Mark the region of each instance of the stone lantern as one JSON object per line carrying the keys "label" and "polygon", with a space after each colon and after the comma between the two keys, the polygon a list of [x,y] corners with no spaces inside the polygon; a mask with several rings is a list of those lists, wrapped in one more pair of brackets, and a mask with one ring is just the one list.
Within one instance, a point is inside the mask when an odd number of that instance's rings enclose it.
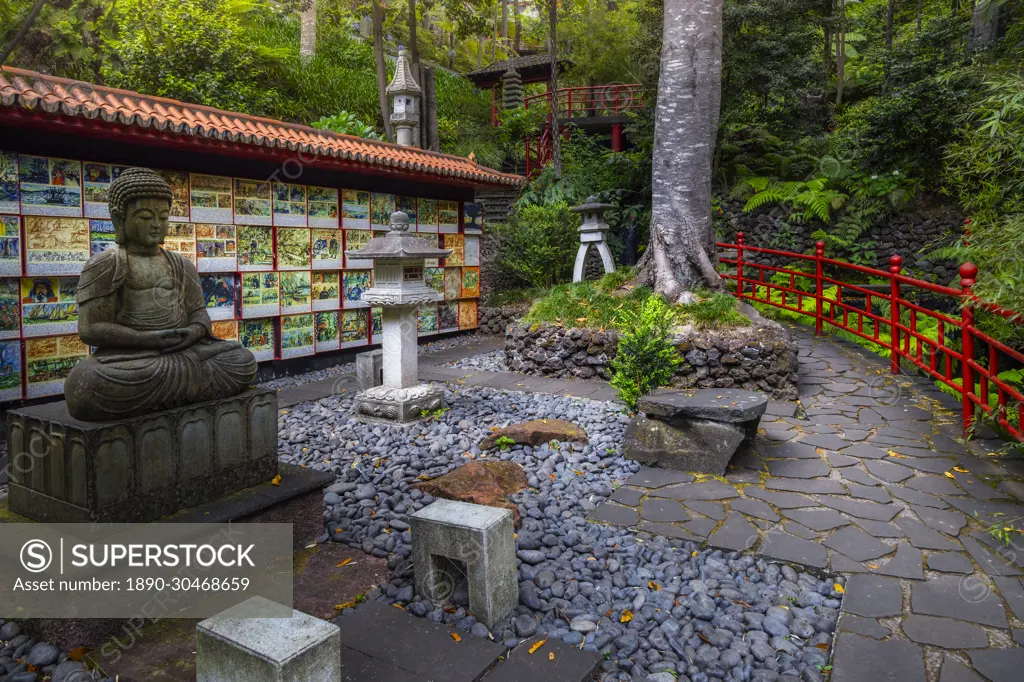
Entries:
{"label": "stone lantern", "polygon": [[584,267],[588,249],[592,245],[596,246],[601,257],[605,273],[614,272],[615,267],[611,252],[606,241],[606,234],[611,227],[603,220],[603,215],[606,210],[614,208],[613,204],[599,203],[596,196],[590,196],[584,204],[572,208],[571,210],[583,214],[583,221],[578,230],[580,234],[580,245],[575,262],[573,278],[573,282],[581,282],[584,278]]}
{"label": "stone lantern", "polygon": [[403,212],[394,212],[391,218],[390,231],[386,236],[374,238],[363,248],[345,253],[348,258],[373,260],[373,285],[361,295],[361,301],[382,308],[383,339],[382,352],[383,384],[360,392],[356,398],[356,413],[361,416],[402,423],[420,419],[422,411],[439,409],[443,403],[443,390],[440,386],[418,383],[418,350],[417,305],[437,303],[442,296],[425,282],[425,259],[443,258],[451,254],[450,250],[436,248],[418,236],[409,233],[409,216]]}
{"label": "stone lantern", "polygon": [[422,90],[415,80],[403,47],[399,46],[395,75],[393,79],[386,89],[387,94],[392,95],[392,109],[391,120],[396,130],[396,143],[402,146],[419,146],[414,143],[414,131],[419,124],[419,98]]}

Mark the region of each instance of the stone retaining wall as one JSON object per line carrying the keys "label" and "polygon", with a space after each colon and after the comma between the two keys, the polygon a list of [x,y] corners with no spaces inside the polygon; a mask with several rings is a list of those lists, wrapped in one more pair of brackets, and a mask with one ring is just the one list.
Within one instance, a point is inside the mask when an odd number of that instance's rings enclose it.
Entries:
{"label": "stone retaining wall", "polygon": [[529,310],[529,304],[495,307],[479,307],[478,322],[480,332],[487,334],[505,334],[508,326],[517,323]]}
{"label": "stone retaining wall", "polygon": [[[675,339],[675,345],[683,360],[671,385],[682,388],[740,387],[748,390],[761,390],[774,399],[794,401],[797,397],[797,346],[783,329],[773,323],[760,327],[693,332]],[[566,328],[551,324],[516,325],[507,329],[505,341],[505,360],[509,371],[539,376],[610,379],[610,364],[616,353],[619,338],[617,332],[575,328]]]}

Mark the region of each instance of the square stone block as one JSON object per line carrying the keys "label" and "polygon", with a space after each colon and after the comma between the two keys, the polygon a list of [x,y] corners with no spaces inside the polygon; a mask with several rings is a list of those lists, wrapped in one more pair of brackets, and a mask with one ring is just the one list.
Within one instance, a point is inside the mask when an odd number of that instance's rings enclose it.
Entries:
{"label": "square stone block", "polygon": [[515,608],[519,598],[515,552],[513,516],[510,510],[443,499],[439,499],[409,517],[412,532],[416,590],[419,595],[432,601],[442,601],[448,598],[462,579],[459,563],[464,567],[469,589],[469,611],[490,629]]}
{"label": "square stone block", "polygon": [[[339,626],[295,610],[290,618],[244,618],[226,617],[233,609],[216,617],[199,622],[196,629],[196,682],[341,682],[341,640]],[[234,608],[246,607],[254,598]]]}
{"label": "square stone block", "polygon": [[11,457],[9,500],[10,511],[41,522],[147,522],[269,480],[277,474],[277,394],[271,389],[252,389],[233,397],[112,422],[84,422],[71,418],[63,401],[13,410],[7,413],[8,452]]}
{"label": "square stone block", "polygon": [[361,391],[378,386],[382,385],[383,381],[383,351],[380,349],[364,352],[356,355],[356,376],[358,385]]}

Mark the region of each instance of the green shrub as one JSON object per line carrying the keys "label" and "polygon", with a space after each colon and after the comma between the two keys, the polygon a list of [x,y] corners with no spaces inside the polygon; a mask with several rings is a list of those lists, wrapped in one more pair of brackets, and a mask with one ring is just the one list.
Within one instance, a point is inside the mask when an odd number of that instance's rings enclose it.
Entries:
{"label": "green shrub", "polygon": [[627,309],[624,314],[627,321],[626,329],[620,334],[617,353],[611,364],[612,374],[611,385],[615,387],[620,397],[631,410],[635,410],[639,399],[660,386],[668,385],[676,370],[682,361],[670,340],[671,329],[676,322],[677,312],[659,296],[650,294],[637,309]]}
{"label": "green shrub", "polygon": [[698,329],[713,329],[725,327],[748,326],[750,321],[737,310],[737,300],[733,295],[726,293],[714,293],[709,296],[682,307],[684,321],[691,323]]}
{"label": "green shrub", "polygon": [[345,111],[335,115],[322,117],[311,124],[313,128],[321,130],[328,130],[338,133],[369,139],[379,140],[383,137],[371,126],[358,119],[356,115]]}
{"label": "green shrub", "polygon": [[532,287],[548,287],[571,278],[575,254],[579,244],[578,239],[579,214],[572,212],[568,204],[563,201],[545,205],[520,206],[516,209],[506,224],[497,231],[504,243],[498,264],[501,269]]}

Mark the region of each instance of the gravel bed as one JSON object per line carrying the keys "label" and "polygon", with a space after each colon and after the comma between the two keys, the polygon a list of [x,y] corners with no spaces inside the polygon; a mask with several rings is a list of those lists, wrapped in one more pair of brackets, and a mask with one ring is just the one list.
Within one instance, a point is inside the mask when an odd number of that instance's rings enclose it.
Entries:
{"label": "gravel bed", "polygon": [[[257,384],[261,387],[279,390],[288,387],[306,384],[347,374],[353,374],[355,370],[355,362],[351,361],[320,370],[299,374],[281,377]],[[455,336],[426,343],[418,346],[419,354],[460,346],[473,341],[477,339],[477,335],[472,333]]]}
{"label": "gravel bed", "polygon": [[[445,391],[450,410],[435,420],[405,428],[368,425],[349,418],[352,399],[334,397],[298,406],[279,420],[282,461],[334,471],[339,481],[326,490],[326,532],[319,540],[342,542],[388,561],[395,574],[377,598],[404,605],[410,613],[483,637],[489,636],[511,648],[537,632],[603,655],[601,681],[645,679],[654,682],[760,681],[821,682],[841,603],[834,581],[744,555],[701,549],[695,543],[652,536],[586,522],[585,517],[640,465],[621,456],[619,443],[629,418],[611,403],[473,387]],[[549,443],[535,448],[517,446],[491,455],[523,465],[531,488],[516,496],[523,520],[517,541],[520,604],[513,615],[490,630],[468,615],[465,583],[454,590],[452,612],[430,606],[414,596],[408,514],[434,501],[431,497],[408,487],[422,476],[434,478],[482,454],[475,445],[493,427],[538,418],[563,418],[580,424],[589,433],[590,445]]]}
{"label": "gravel bed", "polygon": [[468,357],[447,363],[446,366],[457,368],[475,369],[484,371],[507,372],[509,371],[505,363],[504,349],[499,349],[490,352]]}
{"label": "gravel bed", "polygon": [[[38,640],[23,632],[18,623],[0,618],[0,679],[9,682],[35,682],[44,678],[57,682],[77,682],[96,681],[111,682],[110,678],[103,677],[96,671],[86,672],[83,663],[70,660],[67,652],[62,652],[55,646]],[[34,672],[28,672],[28,666],[34,666]]]}

